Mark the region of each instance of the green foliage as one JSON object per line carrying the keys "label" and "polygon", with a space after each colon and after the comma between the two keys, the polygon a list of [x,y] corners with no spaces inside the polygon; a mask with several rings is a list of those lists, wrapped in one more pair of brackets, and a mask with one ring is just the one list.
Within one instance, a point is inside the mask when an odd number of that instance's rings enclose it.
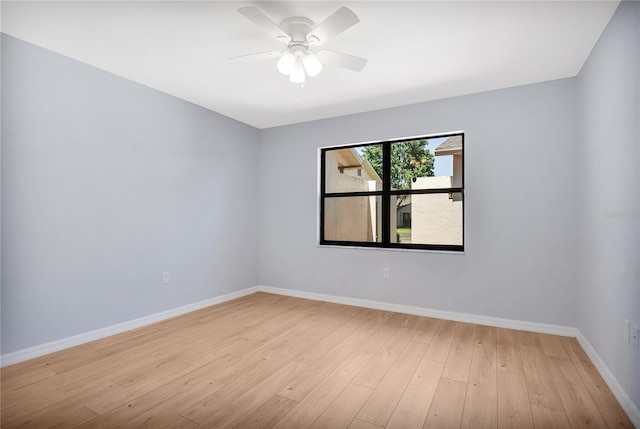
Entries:
{"label": "green foliage", "polygon": [[[392,189],[399,190],[411,189],[411,185],[413,177],[418,177],[433,176],[434,156],[427,147],[429,143],[425,138],[424,140],[415,140],[393,143],[391,153],[391,185]],[[364,148],[362,154],[382,179],[382,145],[372,145]]]}
{"label": "green foliage", "polygon": [[366,146],[363,151],[362,154],[367,161],[368,161],[381,179],[383,176],[383,171],[382,166],[383,156],[382,145],[373,145],[371,146]]}

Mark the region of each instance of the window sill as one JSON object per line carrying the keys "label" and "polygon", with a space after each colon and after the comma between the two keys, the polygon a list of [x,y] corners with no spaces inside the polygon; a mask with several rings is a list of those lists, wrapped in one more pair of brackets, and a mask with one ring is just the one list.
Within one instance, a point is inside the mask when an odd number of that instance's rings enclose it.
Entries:
{"label": "window sill", "polygon": [[442,250],[426,249],[395,248],[390,248],[362,246],[340,245],[322,244],[316,243],[317,248],[345,249],[371,250],[376,251],[406,252],[423,253],[449,254],[456,255],[464,255],[465,251]]}

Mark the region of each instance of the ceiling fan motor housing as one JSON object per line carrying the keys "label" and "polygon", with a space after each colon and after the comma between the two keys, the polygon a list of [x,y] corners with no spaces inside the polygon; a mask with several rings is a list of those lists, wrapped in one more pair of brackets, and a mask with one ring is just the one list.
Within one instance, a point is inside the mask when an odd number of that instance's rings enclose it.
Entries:
{"label": "ceiling fan motor housing", "polygon": [[[315,28],[315,24],[310,18],[296,16],[285,19],[279,26],[281,29],[291,37],[290,45],[306,45],[307,47],[311,40],[307,40],[307,35]],[[320,41],[317,37],[310,35],[310,38],[314,38]]]}

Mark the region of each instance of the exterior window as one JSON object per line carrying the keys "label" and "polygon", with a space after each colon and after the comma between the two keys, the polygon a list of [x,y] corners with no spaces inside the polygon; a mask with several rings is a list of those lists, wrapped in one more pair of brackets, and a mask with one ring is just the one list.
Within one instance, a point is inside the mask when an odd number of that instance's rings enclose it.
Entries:
{"label": "exterior window", "polygon": [[320,149],[320,245],[328,245],[458,251],[464,251],[464,134],[451,134],[337,147]]}

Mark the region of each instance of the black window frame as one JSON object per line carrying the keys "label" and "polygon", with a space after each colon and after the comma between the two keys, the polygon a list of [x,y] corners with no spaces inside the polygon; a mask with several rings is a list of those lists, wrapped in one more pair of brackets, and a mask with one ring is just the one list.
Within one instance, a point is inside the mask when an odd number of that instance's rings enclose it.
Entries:
{"label": "black window frame", "polygon": [[[339,246],[368,248],[426,250],[439,251],[464,252],[465,238],[465,152],[464,148],[465,142],[465,132],[453,132],[448,133],[371,142],[326,147],[320,148],[320,170],[319,179],[320,183],[319,208],[319,245],[324,246]],[[410,195],[433,194],[438,193],[460,193],[462,200],[462,245],[411,243],[391,243],[391,196],[396,195]],[[462,168],[461,187],[432,189],[391,190],[391,147],[395,143],[419,140],[426,140],[453,136],[461,136],[462,144]],[[382,144],[383,160],[382,191],[341,192],[326,192],[325,170],[326,166],[326,153],[334,150],[347,149]],[[325,240],[325,199],[330,198],[353,197],[368,197],[370,196],[379,196],[382,200],[382,213],[381,217],[382,229],[382,237],[381,242],[372,242],[337,240]]]}

